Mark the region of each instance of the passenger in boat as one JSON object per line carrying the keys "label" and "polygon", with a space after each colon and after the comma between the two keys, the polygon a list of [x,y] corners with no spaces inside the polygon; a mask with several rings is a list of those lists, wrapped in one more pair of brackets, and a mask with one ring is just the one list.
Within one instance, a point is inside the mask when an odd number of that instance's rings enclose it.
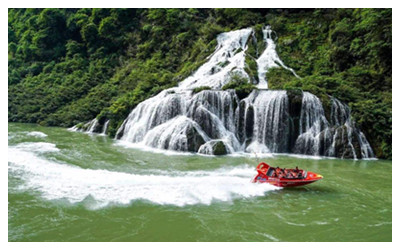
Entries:
{"label": "passenger in boat", "polygon": [[288,176],[289,171],[285,168],[283,169],[283,173],[285,177]]}
{"label": "passenger in boat", "polygon": [[297,178],[302,178],[302,172],[300,170],[297,175]]}
{"label": "passenger in boat", "polygon": [[299,169],[297,165],[296,168],[294,170],[295,173],[298,173],[299,171]]}
{"label": "passenger in boat", "polygon": [[290,169],[290,172],[289,170],[286,176],[286,178],[287,178],[291,179],[296,177],[297,176],[293,173],[295,172],[292,172]]}

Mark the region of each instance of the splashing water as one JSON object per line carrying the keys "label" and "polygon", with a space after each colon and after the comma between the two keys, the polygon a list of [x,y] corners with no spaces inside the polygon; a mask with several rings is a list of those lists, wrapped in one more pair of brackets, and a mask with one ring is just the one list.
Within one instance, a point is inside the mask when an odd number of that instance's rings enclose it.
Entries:
{"label": "splashing water", "polygon": [[146,174],[136,174],[103,170],[84,169],[64,163],[46,159],[39,154],[59,151],[53,144],[24,143],[9,147],[9,170],[24,180],[24,188],[40,191],[42,197],[51,200],[65,199],[72,203],[82,202],[90,198],[96,202],[91,208],[100,208],[110,204],[128,204],[136,200],[144,200],[159,204],[166,204],[180,206],[198,204],[210,204],[214,201],[230,201],[236,197],[247,197],[262,196],[267,192],[278,188],[268,185],[255,185],[249,181],[254,174],[254,168],[246,165],[233,168],[224,168],[207,171],[173,171],[166,173],[156,174],[150,171]]}
{"label": "splashing water", "polygon": [[37,131],[34,131],[30,132],[26,135],[31,136],[42,138],[47,137],[47,135],[45,133]]}

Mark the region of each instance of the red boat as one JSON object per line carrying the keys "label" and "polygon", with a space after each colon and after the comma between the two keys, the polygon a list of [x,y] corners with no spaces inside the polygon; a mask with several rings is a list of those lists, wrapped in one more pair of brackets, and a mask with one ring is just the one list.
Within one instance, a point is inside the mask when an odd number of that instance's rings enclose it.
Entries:
{"label": "red boat", "polygon": [[278,167],[274,168],[266,163],[262,162],[257,166],[257,171],[258,173],[253,180],[254,183],[268,183],[280,187],[290,187],[306,185],[314,182],[323,178],[323,176],[316,173],[311,172],[296,168],[297,169],[281,169]]}

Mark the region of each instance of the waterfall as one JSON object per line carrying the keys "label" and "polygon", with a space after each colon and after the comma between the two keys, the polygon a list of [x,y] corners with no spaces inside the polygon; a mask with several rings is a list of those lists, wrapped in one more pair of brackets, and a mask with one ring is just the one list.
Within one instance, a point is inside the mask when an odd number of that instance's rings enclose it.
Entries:
{"label": "waterfall", "polygon": [[98,120],[96,118],[94,119],[90,122],[89,127],[87,131],[89,133],[93,133],[94,131],[94,130],[98,124]]}
{"label": "waterfall", "polygon": [[364,134],[361,131],[357,134],[358,138],[358,139],[361,145],[361,157],[364,158],[371,158],[375,157],[372,149]]}
{"label": "waterfall", "polygon": [[[280,90],[253,90],[249,96],[240,101],[235,91],[205,90],[195,94],[191,91],[174,88],[162,92],[156,96],[141,103],[133,110],[118,131],[116,137],[122,140],[151,147],[170,150],[197,152],[203,154],[222,154],[238,152],[263,153],[291,153],[349,158],[373,157],[373,153],[364,135],[357,130],[351,119],[349,108],[334,98],[331,99],[331,115],[330,121],[326,118],[322,102],[314,95],[307,92],[302,93],[298,127],[293,130],[292,115],[289,110],[289,97],[286,91]],[[294,138],[294,146],[289,142]],[[298,130],[298,136],[292,131]]]}
{"label": "waterfall", "polygon": [[343,125],[350,119],[350,108],[347,106],[343,104],[338,100],[337,99],[332,97],[331,100],[332,104],[331,111],[330,119],[334,125],[338,126]]}
{"label": "waterfall", "polygon": [[94,133],[97,128],[98,124],[98,120],[95,118],[90,121],[84,124],[81,123],[73,126],[74,127],[69,128],[68,130],[72,131],[76,131],[90,133]]}
{"label": "waterfall", "polygon": [[201,144],[208,140],[208,137],[196,122],[184,116],[178,116],[173,119],[150,130],[145,136],[143,140],[143,144],[151,147],[171,150],[182,151],[189,151],[196,152]]}
{"label": "waterfall", "polygon": [[330,122],[326,119],[321,101],[315,96],[304,91],[303,96],[300,120],[300,134],[296,141],[294,153],[313,155],[321,155],[344,158],[369,158],[374,157],[371,147],[363,134],[356,127],[354,122],[351,118],[349,106],[345,105],[335,98],[331,97],[331,101]]}
{"label": "waterfall", "polygon": [[[276,53],[272,29],[268,25],[262,30],[266,48],[257,60],[259,81],[258,88],[254,90],[246,97],[239,97],[234,90],[221,91],[221,87],[230,82],[233,73],[251,79],[244,70],[247,45],[250,35],[255,39],[253,29],[249,28],[223,33],[217,36],[217,46],[214,52],[202,66],[190,76],[179,83],[177,87],[164,90],[158,94],[138,104],[130,113],[118,129],[115,138],[142,146],[171,150],[213,155],[222,155],[236,152],[265,153],[290,153],[347,158],[366,158],[373,157],[373,152],[363,133],[356,128],[355,124],[351,119],[350,108],[335,98],[331,98],[330,110],[326,111],[319,98],[308,92],[292,92],[281,90],[267,90],[268,84],[265,75],[270,68],[282,67],[297,76],[294,70],[284,65]],[[69,129],[106,134],[109,120],[101,125],[96,118],[84,125],[76,126]],[[208,86],[210,89],[195,93],[194,88]]]}
{"label": "waterfall", "polygon": [[[336,142],[341,140],[338,138],[348,137],[344,140],[347,141],[347,145],[341,147],[342,151],[347,148],[347,151],[350,151],[354,159],[359,158],[370,158],[374,157],[372,149],[370,145],[366,139],[363,133],[357,129],[354,122],[351,118],[351,112],[349,107],[338,100],[332,97],[331,100],[332,107],[331,108],[331,121],[335,128],[335,134],[332,140],[332,144],[329,149],[329,156],[337,156],[339,153],[343,155],[346,151],[336,153],[337,149]],[[357,154],[358,151],[361,155],[359,157]],[[357,146],[360,150],[355,150]],[[342,133],[340,136],[340,131]]]}
{"label": "waterfall", "polygon": [[67,129],[70,131],[77,132],[75,131],[80,131],[78,127],[78,125],[74,125],[73,127]]}
{"label": "waterfall", "polygon": [[77,124],[67,130],[74,131],[76,131],[88,133],[88,134],[99,133],[101,132],[101,135],[106,135],[106,133],[108,126],[110,120],[108,120],[103,124],[101,124],[97,118],[95,118],[90,121],[84,124]]}
{"label": "waterfall", "polygon": [[247,109],[252,107],[254,115],[253,121],[254,120],[251,144],[246,149],[247,152],[256,152],[259,147],[262,152],[287,152],[288,150],[287,145],[289,133],[288,126],[288,99],[286,91],[253,91],[245,101]]}
{"label": "waterfall", "polygon": [[266,44],[266,48],[259,58],[256,60],[258,69],[258,76],[259,80],[258,89],[268,89],[268,84],[267,80],[265,76],[269,69],[278,67],[282,67],[290,71],[297,77],[298,76],[293,69],[286,66],[279,57],[276,51],[276,45],[272,37],[273,31],[269,25],[263,29],[263,34],[264,40]]}
{"label": "waterfall", "polygon": [[103,128],[101,135],[102,133],[102,135],[106,135],[107,129],[108,129],[108,125],[110,120],[108,120],[104,123]]}
{"label": "waterfall", "polygon": [[[156,126],[164,123],[178,115],[183,115],[185,109],[185,96],[189,96],[188,92],[181,92],[177,93],[172,89],[162,91],[156,96],[148,99],[138,105],[129,115],[124,123],[122,140],[133,142],[139,142],[143,140],[148,131]],[[121,132],[120,130],[117,134],[118,136]]]}
{"label": "waterfall", "polygon": [[217,47],[214,53],[208,57],[208,61],[201,66],[195,73],[178,84],[181,89],[192,89],[197,87],[206,86],[216,89],[220,88],[224,85],[229,82],[232,73],[241,75],[249,79],[247,74],[244,69],[245,65],[245,53],[247,49],[247,41],[253,30],[250,28],[227,32],[221,34],[217,36]]}
{"label": "waterfall", "polygon": [[319,155],[320,143],[320,138],[321,134],[328,126],[328,122],[325,116],[323,107],[321,102],[316,96],[311,94],[307,92],[304,92],[303,95],[301,111],[300,118],[300,123],[299,128],[300,134],[296,141],[294,151],[295,153],[313,155]]}
{"label": "waterfall", "polygon": [[[137,143],[142,143],[148,146],[165,149],[170,149],[182,151],[192,151],[197,152],[201,145],[214,139],[222,139],[227,148],[233,152],[239,150],[240,144],[234,133],[236,131],[234,114],[235,112],[235,105],[238,99],[234,91],[216,91],[206,90],[196,94],[176,88],[174,91],[168,90],[161,92],[160,94],[141,103],[134,109],[123,124],[123,129],[117,132],[117,137],[122,134],[121,140]],[[191,138],[196,138],[195,142],[189,142]]]}

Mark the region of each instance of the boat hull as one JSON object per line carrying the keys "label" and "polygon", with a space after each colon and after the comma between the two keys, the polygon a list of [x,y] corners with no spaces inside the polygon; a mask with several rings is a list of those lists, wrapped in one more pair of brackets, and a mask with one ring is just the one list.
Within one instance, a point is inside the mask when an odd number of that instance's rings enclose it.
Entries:
{"label": "boat hull", "polygon": [[[270,167],[269,165],[264,163],[260,163],[260,164],[257,168],[258,174],[253,180],[254,183],[268,183],[275,186],[280,187],[290,187],[303,186],[309,184],[310,184],[323,178],[323,176],[319,174],[308,171],[304,174],[306,175],[301,178],[281,178],[268,176],[266,173],[267,173]],[[265,165],[260,165],[263,164]]]}
{"label": "boat hull", "polygon": [[292,187],[301,186],[305,185],[310,184],[320,179],[308,180],[291,180],[293,179],[287,180],[276,178],[270,178],[268,179],[255,180],[252,182],[261,183],[268,183],[275,186],[280,187]]}

